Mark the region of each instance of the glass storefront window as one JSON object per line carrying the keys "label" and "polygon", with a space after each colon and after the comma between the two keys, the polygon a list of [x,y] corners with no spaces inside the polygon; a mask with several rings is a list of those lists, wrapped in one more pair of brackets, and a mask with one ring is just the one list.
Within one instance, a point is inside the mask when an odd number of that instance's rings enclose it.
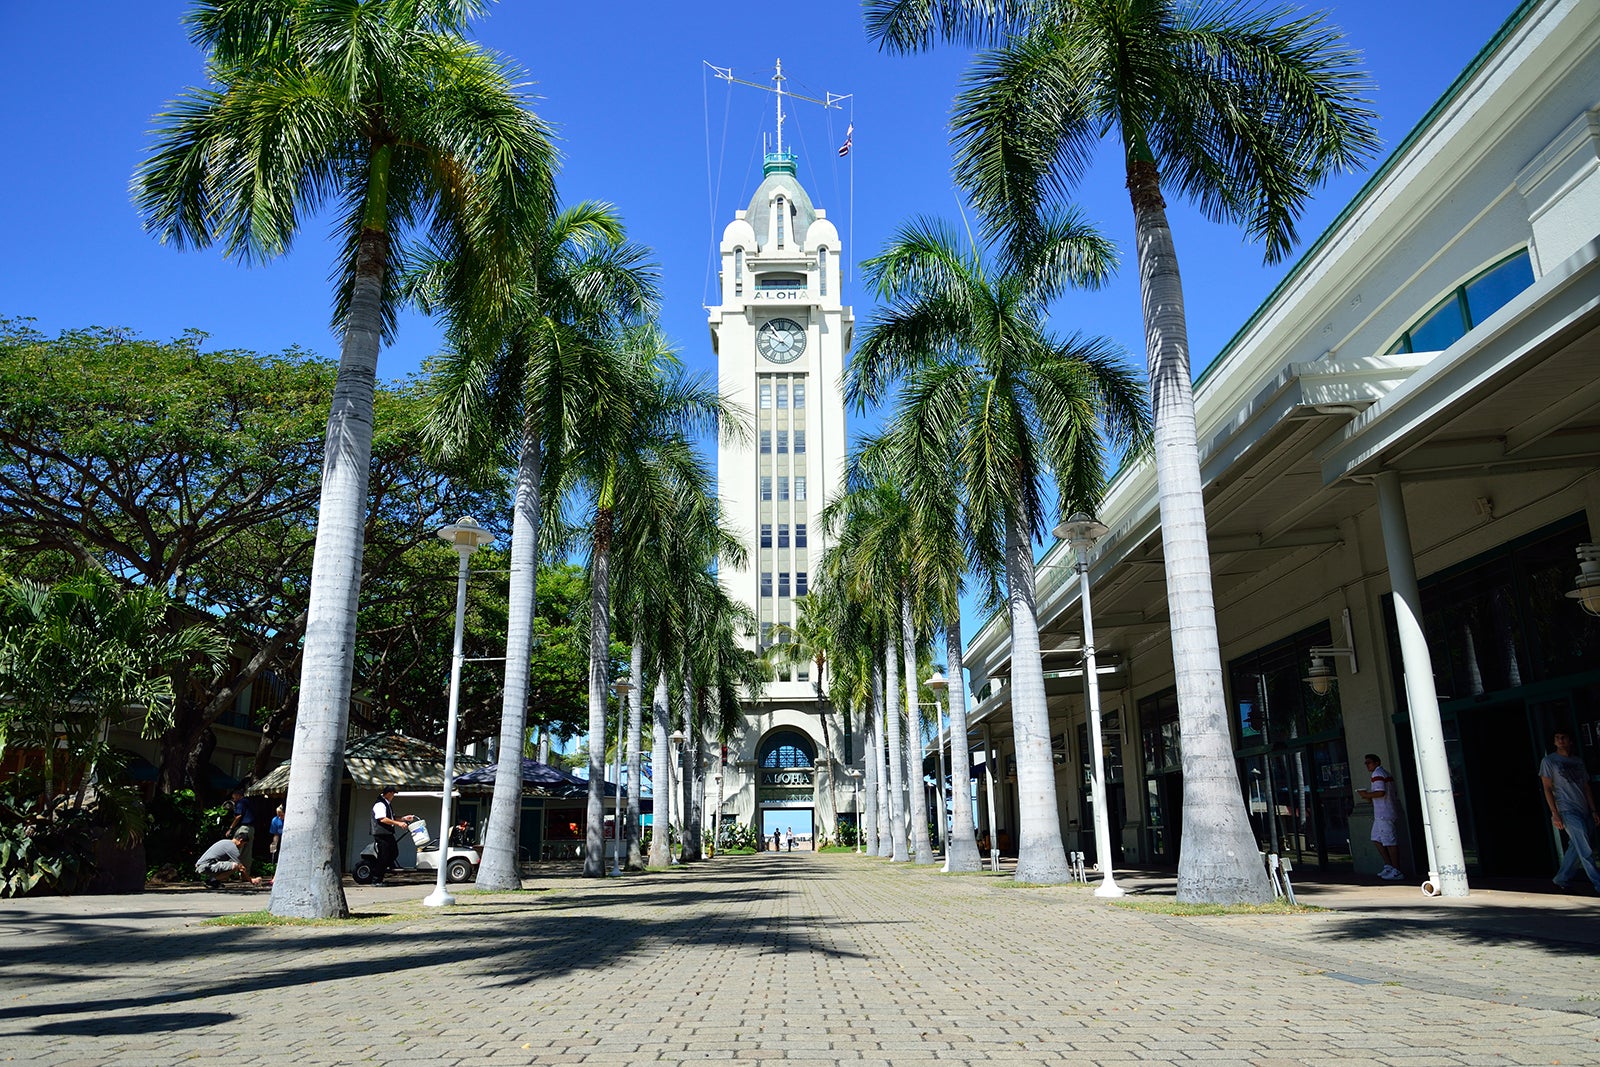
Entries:
{"label": "glass storefront window", "polygon": [[1330,627],[1325,623],[1229,662],[1229,687],[1238,726],[1237,748],[1240,774],[1252,826],[1262,849],[1290,857],[1297,865],[1322,868],[1351,866],[1348,823],[1352,795],[1338,687],[1319,697],[1302,681],[1310,666],[1310,648],[1332,644]]}

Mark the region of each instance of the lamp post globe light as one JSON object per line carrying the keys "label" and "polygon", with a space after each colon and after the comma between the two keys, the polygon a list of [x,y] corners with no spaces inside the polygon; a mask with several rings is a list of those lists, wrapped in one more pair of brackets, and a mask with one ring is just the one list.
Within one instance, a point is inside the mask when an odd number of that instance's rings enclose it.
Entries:
{"label": "lamp post globe light", "polygon": [[613,684],[619,705],[614,778],[615,785],[613,866],[609,874],[619,877],[623,872],[620,861],[622,844],[622,808],[623,804],[622,767],[625,721],[629,706],[628,699],[632,686],[626,679],[620,679]]}
{"label": "lamp post globe light", "polygon": [[1094,812],[1097,864],[1102,876],[1101,884],[1093,891],[1099,897],[1121,897],[1125,892],[1115,883],[1113,856],[1105,782],[1104,755],[1095,645],[1093,629],[1088,568],[1088,554],[1097,540],[1108,532],[1107,527],[1086,513],[1077,512],[1055,527],[1053,535],[1069,544],[1076,554],[1076,568],[1079,576],[1083,637],[1083,674],[1092,752],[1091,767],[1091,795]]}
{"label": "lamp post globe light", "polygon": [[464,621],[469,560],[477,549],[492,542],[494,536],[469,516],[437,531],[439,537],[453,545],[459,556],[452,662],[449,691],[439,837],[441,850],[434,891],[422,902],[429,907],[452,905],[457,901],[446,890],[449,853],[449,837],[452,826],[452,800],[461,672],[464,660]]}

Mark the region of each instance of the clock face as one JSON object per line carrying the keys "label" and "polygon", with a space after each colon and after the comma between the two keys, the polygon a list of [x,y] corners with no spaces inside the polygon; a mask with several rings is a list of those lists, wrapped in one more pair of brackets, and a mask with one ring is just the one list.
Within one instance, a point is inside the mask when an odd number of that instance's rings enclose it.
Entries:
{"label": "clock face", "polygon": [[788,363],[798,358],[804,351],[806,342],[804,329],[798,324],[788,319],[776,318],[763,323],[758,329],[756,342],[758,349],[768,360],[779,363]]}

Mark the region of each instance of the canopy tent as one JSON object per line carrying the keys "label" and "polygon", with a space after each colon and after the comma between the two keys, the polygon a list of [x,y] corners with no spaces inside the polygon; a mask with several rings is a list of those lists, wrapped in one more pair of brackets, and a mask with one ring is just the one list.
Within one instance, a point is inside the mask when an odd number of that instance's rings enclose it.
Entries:
{"label": "canopy tent", "polygon": [[[437,746],[396,732],[369,735],[352,740],[345,746],[345,778],[356,787],[377,790],[391,783],[403,791],[439,791],[443,783],[444,751]],[[249,787],[250,794],[286,794],[289,778],[290,760],[285,762]],[[458,753],[456,761],[459,782],[462,770],[471,771],[484,767],[484,761]]]}

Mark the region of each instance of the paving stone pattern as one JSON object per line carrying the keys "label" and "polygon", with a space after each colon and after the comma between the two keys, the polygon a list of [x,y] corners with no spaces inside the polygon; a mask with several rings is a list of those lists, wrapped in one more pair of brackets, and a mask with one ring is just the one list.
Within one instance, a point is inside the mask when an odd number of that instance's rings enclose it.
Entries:
{"label": "paving stone pattern", "polygon": [[265,906],[266,894],[242,889],[0,902],[0,1063],[136,1067],[201,1061],[231,1064],[622,1064],[722,1060],[865,1065],[1132,1063],[1479,1065],[1600,1063],[1600,901],[1475,894],[1468,902],[1427,901],[1403,887],[1328,892],[1329,912],[1287,916],[1172,917],[1112,907],[1080,887],[1020,888],[996,874],[954,876],[850,855],[796,853],[724,858],[682,870],[592,882],[561,872],[529,881],[520,895],[463,895],[458,907],[436,911],[416,905],[432,884],[348,889],[357,914],[399,910],[394,921],[333,926],[215,927],[201,919]]}

